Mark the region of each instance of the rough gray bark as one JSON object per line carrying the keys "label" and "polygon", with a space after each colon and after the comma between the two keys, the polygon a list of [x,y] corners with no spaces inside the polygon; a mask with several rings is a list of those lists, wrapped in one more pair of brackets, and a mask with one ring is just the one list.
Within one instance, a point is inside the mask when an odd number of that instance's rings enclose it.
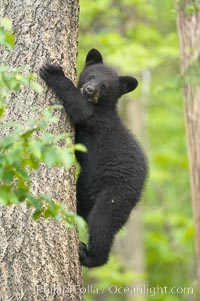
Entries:
{"label": "rough gray bark", "polygon": [[[26,301],[37,300],[75,300],[84,300],[84,296],[80,293],[78,288],[81,283],[81,272],[78,257],[78,243],[77,230],[67,230],[63,224],[59,224],[51,220],[41,220],[33,222],[30,211],[23,205],[15,207],[0,207],[0,278],[0,300],[22,300]],[[79,0],[0,0],[0,16],[12,18],[15,37],[15,49],[11,53],[4,50],[0,52],[1,62],[16,67],[25,65],[27,72],[36,72],[46,62],[61,64],[70,78],[75,79],[78,30]],[[44,193],[49,193],[57,200],[66,203],[69,210],[75,210],[75,192],[74,169],[67,171],[61,168],[54,168],[48,169],[41,165],[40,170],[33,175],[32,190],[33,194]],[[32,112],[31,108],[38,105],[42,108],[58,102],[44,84],[44,94],[40,96],[29,88],[25,88],[19,93],[10,97],[10,105],[4,120],[18,120],[23,123],[37,115],[38,111]],[[59,118],[59,124],[50,130],[55,133],[60,133],[64,131],[73,131],[63,110],[56,113]]]}
{"label": "rough gray bark", "polygon": [[[192,192],[193,208],[195,223],[195,232],[196,254],[196,259],[197,271],[199,288],[200,290],[200,84],[195,85],[191,82],[187,82],[184,87],[185,109],[186,126],[187,132],[188,146],[190,169],[190,175]],[[191,62],[199,59],[200,53],[200,8],[196,6],[196,10],[191,17],[188,13],[187,5],[191,5],[191,1],[183,1],[179,2],[178,10],[177,29],[178,27],[181,59],[181,71],[183,76],[186,73]],[[200,5],[195,2],[194,6]]]}

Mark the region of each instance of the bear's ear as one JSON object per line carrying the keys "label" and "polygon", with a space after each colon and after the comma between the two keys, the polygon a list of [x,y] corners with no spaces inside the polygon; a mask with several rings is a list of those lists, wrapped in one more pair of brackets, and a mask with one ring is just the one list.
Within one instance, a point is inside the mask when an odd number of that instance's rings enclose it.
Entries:
{"label": "bear's ear", "polygon": [[120,96],[126,93],[133,91],[138,85],[138,81],[134,77],[126,76],[119,76],[119,96]]}
{"label": "bear's ear", "polygon": [[89,66],[94,64],[103,63],[103,59],[101,53],[96,49],[91,49],[88,53],[86,57],[85,66]]}

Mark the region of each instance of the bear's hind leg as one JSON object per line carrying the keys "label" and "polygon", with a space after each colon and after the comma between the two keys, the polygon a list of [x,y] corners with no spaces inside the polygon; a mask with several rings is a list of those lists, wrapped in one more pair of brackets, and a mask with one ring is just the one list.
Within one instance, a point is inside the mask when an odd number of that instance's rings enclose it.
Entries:
{"label": "bear's hind leg", "polygon": [[114,237],[120,228],[124,225],[128,218],[130,210],[125,207],[122,202],[109,198],[111,199],[98,200],[94,206],[90,214],[88,219],[89,235],[89,242],[88,247],[83,243],[80,244],[79,254],[80,260],[82,265],[88,267],[95,267],[103,265],[107,262]]}

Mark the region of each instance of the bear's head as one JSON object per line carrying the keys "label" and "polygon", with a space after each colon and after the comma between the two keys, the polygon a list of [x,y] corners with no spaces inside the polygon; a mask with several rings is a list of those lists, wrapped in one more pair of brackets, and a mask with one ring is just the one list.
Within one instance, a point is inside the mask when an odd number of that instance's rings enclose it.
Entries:
{"label": "bear's head", "polygon": [[78,88],[85,97],[91,102],[98,105],[102,105],[100,104],[111,106],[115,105],[119,97],[124,94],[132,91],[136,88],[138,84],[137,80],[133,77],[127,76],[118,76],[116,72],[112,69],[104,64],[102,56],[100,52],[95,49],[91,49],[88,53],[86,57],[85,66],[80,76],[78,84]]}

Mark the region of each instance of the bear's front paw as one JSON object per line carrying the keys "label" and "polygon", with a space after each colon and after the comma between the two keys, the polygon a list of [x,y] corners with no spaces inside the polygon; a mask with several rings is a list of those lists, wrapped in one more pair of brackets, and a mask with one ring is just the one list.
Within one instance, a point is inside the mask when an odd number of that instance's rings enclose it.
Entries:
{"label": "bear's front paw", "polygon": [[91,267],[95,266],[93,264],[93,259],[90,257],[86,244],[82,242],[80,242],[79,247],[79,257],[81,265],[85,266],[86,267]]}
{"label": "bear's front paw", "polygon": [[86,244],[84,242],[80,242],[79,247],[79,257],[81,264],[83,263],[86,258],[88,254],[88,252]]}
{"label": "bear's front paw", "polygon": [[39,74],[42,79],[48,84],[49,84],[53,81],[56,80],[61,77],[65,77],[62,67],[61,67],[57,65],[48,64],[40,68]]}
{"label": "bear's front paw", "polygon": [[[103,265],[107,262],[108,259],[107,256],[100,257],[97,253],[96,251],[94,256],[89,252],[87,247],[85,243],[81,242],[80,241],[79,248],[79,257],[81,265],[82,265],[89,268],[102,266]],[[97,257],[98,255],[99,257]]]}

